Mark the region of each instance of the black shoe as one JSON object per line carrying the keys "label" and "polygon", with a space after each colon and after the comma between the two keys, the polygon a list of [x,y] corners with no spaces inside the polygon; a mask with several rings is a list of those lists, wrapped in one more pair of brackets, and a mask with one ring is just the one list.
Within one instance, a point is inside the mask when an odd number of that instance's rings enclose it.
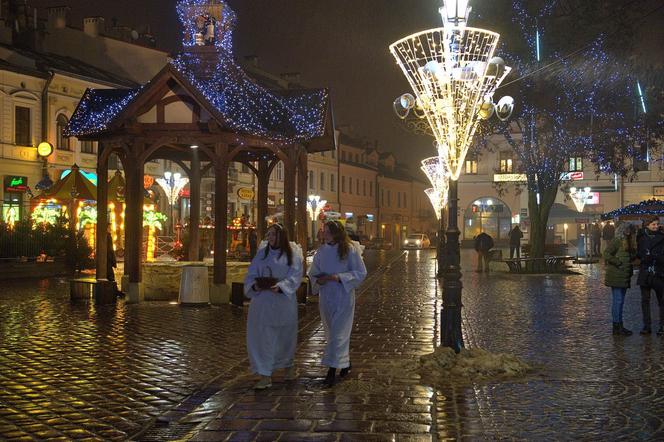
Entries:
{"label": "black shoe", "polygon": [[324,385],[327,387],[331,387],[335,384],[336,372],[336,368],[330,367],[328,370],[327,374],[324,381]]}
{"label": "black shoe", "polygon": [[634,333],[630,330],[625,328],[621,322],[619,325],[619,334],[623,336],[629,336],[633,334]]}
{"label": "black shoe", "polygon": [[650,335],[652,332],[651,328],[649,327],[645,327],[640,331],[640,335]]}
{"label": "black shoe", "polygon": [[620,323],[613,322],[613,327],[612,334],[615,335],[619,335],[620,333]]}
{"label": "black shoe", "polygon": [[350,373],[352,365],[349,362],[349,366],[340,370],[339,376],[343,378],[344,377],[348,375]]}
{"label": "black shoe", "polygon": [[657,336],[661,336],[664,335],[664,326],[660,326],[657,332],[656,331]]}

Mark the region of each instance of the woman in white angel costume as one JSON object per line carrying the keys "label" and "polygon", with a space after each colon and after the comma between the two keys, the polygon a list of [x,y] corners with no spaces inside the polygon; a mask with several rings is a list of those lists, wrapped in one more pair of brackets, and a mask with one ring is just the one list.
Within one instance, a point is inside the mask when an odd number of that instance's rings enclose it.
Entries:
{"label": "woman in white angel costume", "polygon": [[298,311],[296,292],[302,282],[303,270],[303,258],[301,249],[295,242],[289,242],[287,231],[279,224],[273,224],[268,228],[266,236],[267,241],[261,244],[249,267],[244,283],[244,294],[251,299],[247,325],[247,348],[252,371],[261,376],[254,389],[265,389],[272,385],[272,373],[278,369],[286,369],[284,379],[289,380],[295,379],[294,360],[297,339]]}
{"label": "woman in white angel costume", "polygon": [[353,325],[355,302],[355,290],[363,281],[367,274],[359,244],[350,240],[342,224],[337,221],[330,221],[325,224],[323,233],[324,243],[317,251],[313,259],[313,263],[308,272],[312,285],[312,291],[319,294],[319,307],[327,341],[322,362],[329,369],[325,379],[325,384],[330,387],[335,384],[336,369],[341,369],[340,374],[341,378],[348,374],[351,366],[349,352],[350,337]]}

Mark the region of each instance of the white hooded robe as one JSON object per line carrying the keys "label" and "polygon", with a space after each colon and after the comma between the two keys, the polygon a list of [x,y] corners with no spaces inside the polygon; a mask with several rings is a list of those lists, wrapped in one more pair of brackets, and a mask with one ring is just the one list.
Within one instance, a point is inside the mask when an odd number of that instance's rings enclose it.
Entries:
{"label": "white hooded robe", "polygon": [[[288,267],[288,261],[285,253],[280,256],[280,249],[269,249],[267,257],[265,257],[266,244],[258,250],[249,267],[244,283],[244,294],[251,299],[247,324],[247,348],[252,371],[259,375],[270,376],[274,370],[292,366],[297,342],[298,310],[296,293],[302,282],[303,270],[303,259],[301,247],[291,241],[292,257],[292,265]],[[267,277],[272,276],[280,281],[276,284],[283,293],[275,293],[270,290],[254,291],[253,286],[257,277]]]}
{"label": "white hooded robe", "polygon": [[[327,341],[322,362],[325,366],[337,368],[347,368],[350,364],[349,348],[351,331],[353,326],[355,299],[355,290],[363,281],[367,274],[361,251],[354,243],[350,245],[348,255],[343,261],[338,258],[338,245],[331,245],[325,244],[320,247],[314,256],[312,265],[308,272],[311,281],[313,294],[319,293],[319,307]],[[335,275],[339,276],[339,282],[328,282],[323,285],[316,284],[317,276],[321,275]]]}

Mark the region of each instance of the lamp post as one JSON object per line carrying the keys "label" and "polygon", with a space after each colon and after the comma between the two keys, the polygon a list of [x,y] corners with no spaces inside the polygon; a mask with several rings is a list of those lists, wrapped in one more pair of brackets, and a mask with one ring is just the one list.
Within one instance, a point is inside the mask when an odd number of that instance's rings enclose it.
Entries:
{"label": "lamp post", "polygon": [[157,178],[156,181],[162,188],[166,194],[169,203],[171,223],[170,222],[171,230],[171,234],[173,233],[175,224],[174,213],[174,205],[176,202],[182,189],[185,187],[188,182],[188,178],[182,177],[180,173],[171,173],[170,171],[166,171],[163,178]]}
{"label": "lamp post", "polygon": [[453,348],[458,353],[463,346],[461,327],[461,297],[462,293],[458,217],[458,181],[466,154],[471,144],[480,119],[489,119],[495,112],[501,120],[507,120],[511,114],[510,102],[505,106],[496,106],[493,102],[493,96],[497,88],[511,70],[501,58],[494,56],[500,36],[496,32],[466,26],[470,9],[468,0],[443,0],[443,7],[439,10],[444,23],[443,27],[428,30],[413,34],[390,45],[390,50],[407,79],[415,95],[405,94],[393,104],[398,116],[405,119],[411,111],[419,118],[426,119],[436,140],[439,160],[445,164],[449,181],[447,238],[444,257],[438,258],[444,265],[441,274],[443,278],[443,308],[441,314],[441,333],[442,345]]}
{"label": "lamp post", "polygon": [[312,220],[312,244],[316,245],[315,244],[316,238],[316,222],[322,210],[328,202],[325,200],[321,200],[319,195],[309,195],[308,199],[306,203],[307,211]]}
{"label": "lamp post", "polygon": [[[591,195],[591,187],[585,187],[582,189],[578,189],[575,187],[570,187],[570,196],[572,199],[578,212],[581,213],[583,212],[589,196]],[[585,232],[583,244],[583,251],[584,256],[588,257],[589,229],[589,224],[584,222]]]}

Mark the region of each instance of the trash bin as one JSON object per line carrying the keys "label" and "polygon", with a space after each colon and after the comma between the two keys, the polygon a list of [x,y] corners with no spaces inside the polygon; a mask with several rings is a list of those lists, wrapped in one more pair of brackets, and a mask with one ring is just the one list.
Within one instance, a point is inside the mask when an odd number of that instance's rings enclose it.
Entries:
{"label": "trash bin", "polygon": [[231,304],[242,307],[246,299],[247,299],[244,294],[244,284],[237,282],[233,282],[231,286]]}
{"label": "trash bin", "polygon": [[208,273],[207,266],[203,265],[195,264],[182,267],[179,295],[179,303],[191,305],[208,305],[210,300],[209,296]]}

